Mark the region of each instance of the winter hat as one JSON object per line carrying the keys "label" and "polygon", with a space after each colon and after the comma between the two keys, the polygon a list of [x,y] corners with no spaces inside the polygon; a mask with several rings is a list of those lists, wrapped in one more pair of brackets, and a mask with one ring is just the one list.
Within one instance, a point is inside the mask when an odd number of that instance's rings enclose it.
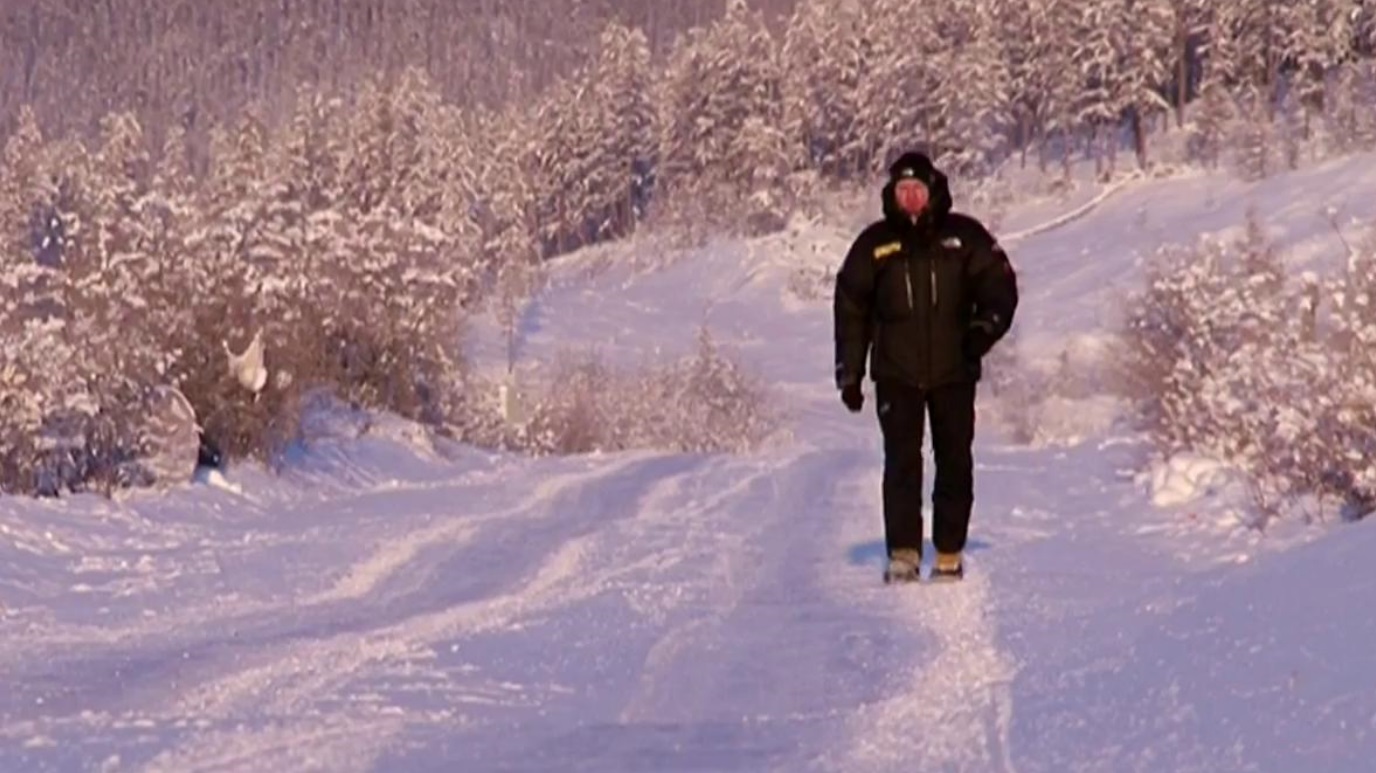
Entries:
{"label": "winter hat", "polygon": [[909,151],[902,155],[889,166],[889,173],[891,182],[896,182],[905,178],[914,178],[919,180],[929,187],[933,186],[937,173],[934,164],[926,154],[916,151]]}

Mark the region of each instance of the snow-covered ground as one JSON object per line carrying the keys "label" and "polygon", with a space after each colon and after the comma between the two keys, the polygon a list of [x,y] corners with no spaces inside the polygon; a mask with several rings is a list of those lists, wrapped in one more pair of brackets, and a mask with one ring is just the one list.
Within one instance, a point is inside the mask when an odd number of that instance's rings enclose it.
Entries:
{"label": "snow-covered ground", "polygon": [[[552,286],[523,319],[522,363],[587,346],[623,363],[686,352],[703,323],[726,349],[766,376],[789,417],[787,431],[760,453],[737,457],[643,452],[535,460],[428,442],[401,422],[379,421],[362,436],[322,440],[275,478],[247,468],[230,473],[231,487],[201,485],[118,500],[0,501],[0,770],[888,771],[893,770],[1369,770],[1376,757],[1376,618],[1365,612],[1376,589],[1376,524],[1287,526],[1259,535],[1226,515],[1227,478],[1197,459],[1142,476],[1143,446],[1091,397],[1043,414],[1043,434],[1063,442],[1018,445],[987,420],[977,443],[977,499],[967,581],[959,586],[882,587],[878,436],[871,398],[863,415],[847,414],[832,389],[830,297],[800,298],[786,288],[835,265],[853,233],[815,222],[762,240],[713,244],[642,272],[582,254],[561,263]],[[1155,245],[1239,226],[1249,205],[1307,263],[1341,250],[1322,207],[1353,215],[1376,195],[1376,158],[1358,157],[1251,185],[1208,177],[1133,181],[1083,216],[1046,231],[1036,229],[1095,195],[1013,209],[1001,223],[1025,289],[1016,345],[1029,364],[1095,348]],[[472,347],[480,362],[504,362],[498,334],[479,327]]]}

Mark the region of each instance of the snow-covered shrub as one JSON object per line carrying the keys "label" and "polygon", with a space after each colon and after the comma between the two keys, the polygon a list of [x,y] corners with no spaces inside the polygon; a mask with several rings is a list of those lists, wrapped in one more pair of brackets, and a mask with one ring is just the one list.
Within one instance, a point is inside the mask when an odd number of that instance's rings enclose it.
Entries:
{"label": "snow-covered shrub", "polygon": [[1133,300],[1124,335],[1125,345],[1119,363],[1119,386],[1136,407],[1135,415],[1164,457],[1187,452],[1219,460],[1247,474],[1262,519],[1276,515],[1301,499],[1335,500],[1347,506],[1370,499],[1374,483],[1372,422],[1376,361],[1367,351],[1376,338],[1376,320],[1368,301],[1376,284],[1376,251],[1368,249],[1353,255],[1346,275],[1323,282],[1307,276],[1300,282],[1288,281],[1279,255],[1252,217],[1243,236],[1228,242],[1210,239],[1189,247],[1164,249],[1150,271],[1146,289]]}
{"label": "snow-covered shrub", "polygon": [[1038,435],[1040,409],[1047,397],[1050,377],[1040,369],[1030,367],[1020,359],[1017,342],[1019,328],[1015,326],[1004,340],[994,347],[986,357],[983,366],[983,380],[981,393],[990,397],[990,417],[996,425],[1001,426],[1014,442],[1025,444],[1034,442]]}
{"label": "snow-covered shrub", "polygon": [[645,441],[656,445],[667,442],[670,447],[684,451],[745,451],[755,447],[776,427],[779,417],[767,388],[760,379],[720,351],[707,329],[702,328],[695,353],[654,374],[647,393],[647,401],[641,408],[652,420],[642,422],[645,426],[659,429],[648,434]]}
{"label": "snow-covered shrub", "polygon": [[1325,378],[1313,396],[1326,407],[1319,431],[1328,442],[1326,453],[1340,457],[1341,462],[1324,471],[1323,481],[1326,487],[1345,497],[1349,515],[1364,515],[1376,510],[1376,225],[1349,256],[1344,274],[1329,282],[1315,295],[1328,302],[1327,319],[1329,326],[1324,348],[1328,356]]}
{"label": "snow-covered shrub", "polygon": [[[429,127],[449,120],[432,100],[423,79],[406,80],[391,93],[370,85],[361,93],[351,119],[345,117],[341,104],[306,94],[288,130],[272,139],[252,117],[217,137],[211,177],[197,194],[192,231],[182,242],[194,259],[169,268],[160,278],[165,292],[195,302],[178,304],[177,320],[169,322],[166,349],[179,353],[171,372],[198,412],[209,444],[232,457],[268,458],[295,437],[302,395],[323,387],[358,405],[388,410],[438,426],[454,421],[463,401],[456,395],[463,365],[457,346],[463,311],[477,287],[478,233],[438,189],[447,163]],[[260,389],[246,388],[230,369],[231,355],[241,354],[257,336],[262,342],[266,382]]]}
{"label": "snow-covered shrub", "polygon": [[509,443],[537,454],[562,454],[649,448],[683,452],[744,452],[758,447],[781,421],[764,383],[719,351],[707,330],[702,330],[696,351],[674,362],[635,369],[614,369],[595,354],[563,354],[546,381],[543,391],[532,398],[527,420]]}
{"label": "snow-covered shrub", "polygon": [[562,354],[554,365],[546,392],[530,408],[530,415],[524,430],[523,446],[538,453],[565,454],[618,450],[626,447],[625,411],[621,409],[639,385],[630,377],[617,374],[595,355],[591,354],[580,360]]}
{"label": "snow-covered shrub", "polygon": [[1275,128],[1271,124],[1256,120],[1239,121],[1234,131],[1231,146],[1235,170],[1239,177],[1244,180],[1253,181],[1264,179],[1276,170]]}
{"label": "snow-covered shrub", "polygon": [[830,298],[834,290],[836,280],[834,266],[819,267],[803,265],[797,267],[790,272],[786,285],[786,291],[793,297],[806,301],[825,300]]}
{"label": "snow-covered shrub", "polygon": [[62,318],[33,319],[17,327],[7,324],[0,350],[0,440],[0,492],[54,494],[63,490],[109,490],[116,486],[146,482],[155,473],[140,464],[150,449],[142,406],[151,396],[149,383],[136,369],[126,372],[111,366],[111,358],[92,356],[92,350],[71,338],[72,327]]}
{"label": "snow-covered shrub", "polygon": [[1111,426],[1120,412],[1117,400],[1112,393],[1108,370],[1109,354],[1117,344],[1111,336],[1077,336],[1068,338],[1054,354],[1031,357],[1019,346],[1020,328],[1015,325],[1010,334],[987,355],[983,364],[983,380],[980,395],[983,402],[980,415],[1005,432],[1013,442],[1040,446],[1077,443],[1084,437],[1103,432]]}
{"label": "snow-covered shrub", "polygon": [[[129,115],[115,114],[103,120],[100,146],[92,153],[79,143],[45,143],[34,125],[5,148],[5,174],[0,181],[0,218],[11,237],[1,258],[6,304],[0,308],[0,330],[4,330],[5,403],[11,407],[0,421],[0,457],[6,458],[0,487],[7,491],[54,493],[61,490],[106,489],[142,478],[136,467],[145,440],[138,407],[163,377],[173,356],[159,345],[155,309],[143,291],[149,278],[157,273],[160,261],[148,250],[157,235],[143,208],[149,194],[147,157],[140,127]],[[29,224],[28,240],[12,238]]]}
{"label": "snow-covered shrub", "polygon": [[140,482],[137,462],[155,449],[186,449],[181,425],[171,424],[178,438],[149,438],[156,396],[175,390],[189,400],[208,446],[225,457],[269,459],[296,435],[300,400],[307,391],[324,387],[359,405],[392,411],[440,427],[460,424],[465,403],[459,333],[467,305],[481,289],[482,235],[467,214],[468,200],[449,194],[444,177],[455,160],[438,140],[447,119],[421,80],[405,80],[393,90],[364,89],[352,114],[340,102],[305,93],[294,120],[276,135],[250,112],[233,128],[219,127],[212,134],[209,174],[200,179],[190,172],[184,135],[173,131],[159,154],[151,153],[138,123],[124,113],[108,116],[94,152],[77,142],[45,143],[36,126],[27,123],[6,146],[0,174],[0,263],[5,287],[0,326],[5,335],[3,403],[8,407],[0,421],[0,484],[8,491],[43,492]]}
{"label": "snow-covered shrub", "polygon": [[1018,188],[1002,175],[995,173],[987,176],[958,180],[953,184],[955,195],[963,204],[964,209],[979,219],[994,233],[1002,230],[1004,219],[1019,193]]}

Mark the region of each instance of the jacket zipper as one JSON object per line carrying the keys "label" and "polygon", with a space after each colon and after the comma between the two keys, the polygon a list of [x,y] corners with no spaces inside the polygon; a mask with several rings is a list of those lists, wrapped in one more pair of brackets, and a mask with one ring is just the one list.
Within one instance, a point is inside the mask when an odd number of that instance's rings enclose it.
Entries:
{"label": "jacket zipper", "polygon": [[[927,344],[925,354],[925,367],[923,377],[925,382],[921,388],[926,389],[933,379],[932,364],[934,342],[935,312],[928,314],[927,335]],[[930,287],[931,292],[930,303],[933,310],[936,306],[936,286],[935,265],[934,261],[929,260],[929,274],[931,282]]]}
{"label": "jacket zipper", "polygon": [[911,275],[911,266],[910,262],[905,262],[904,268],[907,297],[910,312],[915,310],[915,306],[913,289]]}

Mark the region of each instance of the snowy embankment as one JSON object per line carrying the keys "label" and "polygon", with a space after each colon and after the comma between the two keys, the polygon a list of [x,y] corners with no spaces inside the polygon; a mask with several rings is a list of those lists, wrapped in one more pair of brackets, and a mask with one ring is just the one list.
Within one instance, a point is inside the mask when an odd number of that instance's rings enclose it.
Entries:
{"label": "snowy embankment", "polygon": [[1141,179],[1141,174],[1129,174],[1110,183],[1088,201],[1072,210],[1030,228],[1006,234],[1000,237],[1000,241],[1006,245],[1015,243],[1036,235],[1058,229],[1073,221],[1086,217],[1111,197]]}
{"label": "snowy embankment", "polygon": [[[1042,433],[1061,444],[1015,445],[985,421],[976,453],[979,478],[968,582],[956,587],[882,588],[878,439],[872,397],[859,417],[842,410],[829,381],[832,342],[828,298],[791,295],[797,270],[833,267],[852,234],[816,224],[754,242],[712,244],[649,272],[579,256],[561,263],[552,286],[522,319],[521,361],[548,360],[561,349],[595,346],[614,363],[686,352],[699,325],[773,384],[789,428],[759,453],[738,457],[640,452],[536,461],[428,442],[393,421],[316,445],[274,479],[248,469],[229,474],[244,494],[201,485],[120,500],[0,501],[0,769],[11,770],[951,770],[1362,770],[1376,755],[1376,664],[1365,654],[1376,630],[1362,610],[1370,594],[1373,524],[1255,534],[1191,491],[1153,506],[1150,476],[1133,475],[1144,449],[1111,419],[1063,425],[1049,412]],[[1238,225],[1249,203],[1304,257],[1338,245],[1319,210],[1331,197],[1352,211],[1376,192],[1376,176],[1351,160],[1252,186],[1207,178],[1137,181],[1052,231],[1033,228],[1056,215],[1043,206],[1010,212],[1004,232],[1033,231],[1009,248],[1024,278],[1017,344],[1027,363],[1102,346],[1121,292],[1139,277],[1139,258],[1159,244]],[[475,330],[478,360],[505,362],[494,330]]]}

